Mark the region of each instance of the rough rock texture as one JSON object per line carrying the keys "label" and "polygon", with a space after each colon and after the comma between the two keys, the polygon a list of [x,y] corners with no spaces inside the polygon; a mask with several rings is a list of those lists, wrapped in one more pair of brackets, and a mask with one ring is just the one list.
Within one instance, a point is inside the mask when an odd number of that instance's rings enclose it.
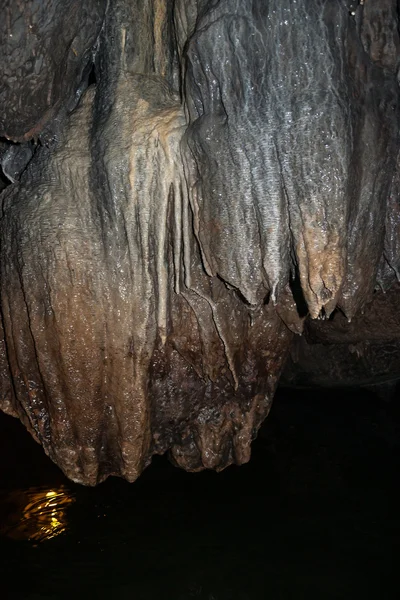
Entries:
{"label": "rough rock texture", "polygon": [[74,108],[82,92],[81,82],[85,79],[85,70],[89,68],[92,61],[93,47],[99,34],[107,4],[107,0],[27,0],[23,1],[1,0],[0,37],[1,42],[0,79],[2,83],[0,90],[0,136],[16,142],[20,142],[39,137],[51,137],[55,131],[55,121],[63,116],[63,112]]}
{"label": "rough rock texture", "polygon": [[[194,33],[189,40],[187,50],[186,96],[190,123],[187,138],[193,158],[189,168],[196,233],[201,243],[205,267],[210,275],[217,274],[239,290],[250,304],[257,305],[269,291],[276,300],[287,282],[295,264],[299,271],[303,292],[312,316],[317,317],[323,309],[329,315],[338,302],[350,318],[363,305],[373,291],[385,233],[384,224],[390,183],[394,173],[398,142],[399,107],[397,78],[398,44],[396,2],[386,2],[373,10],[361,5],[352,17],[348,2],[332,1],[295,2],[291,0],[238,3],[234,0],[203,2]],[[383,33],[378,38],[371,33],[376,29]]]}
{"label": "rough rock texture", "polygon": [[[352,7],[347,1],[254,0],[240,3],[235,0],[136,0],[110,0],[103,22],[103,2],[63,3],[65,12],[76,8],[74,19],[49,20],[59,4],[54,2],[19,3],[11,9],[30,16],[45,9],[42,43],[54,40],[54,53],[69,66],[76,35],[82,46],[79,65],[50,93],[54,72],[44,67],[36,101],[27,95],[22,80],[6,98],[4,130],[12,140],[44,135],[62,103],[58,139],[52,144],[38,146],[26,169],[19,160],[22,151],[2,152],[9,179],[16,181],[2,193],[1,252],[0,408],[19,417],[49,455],[74,481],[94,485],[112,473],[134,481],[155,453],[169,452],[173,461],[186,469],[219,468],[249,460],[251,442],[268,411],[294,335],[301,332],[308,309],[311,317],[328,316],[337,304],[350,319],[370,300],[377,283],[389,290],[400,270],[399,170],[398,35],[396,1]],[[88,59],[96,41],[96,86],[88,86]],[[14,54],[5,46],[3,67],[6,81],[15,67]],[[67,45],[58,28],[66,21],[74,32]],[[21,35],[27,37],[30,20],[22,18]]]}
{"label": "rough rock texture", "polygon": [[[132,8],[111,13],[102,35],[115,41],[98,56],[99,86],[90,88],[71,117],[58,148],[40,147],[17,186],[12,186],[4,193],[2,231],[2,306],[7,352],[2,372],[5,391],[10,367],[13,383],[3,395],[3,409],[18,415],[56,463],[74,480],[93,485],[111,473],[135,480],[154,453],[170,450],[174,462],[188,469],[221,468],[232,462],[242,463],[249,459],[250,444],[269,409],[291,335],[272,306],[264,306],[255,314],[219,278],[205,276],[192,227],[179,144],[187,126],[178,95],[172,90],[174,53],[167,53],[161,39],[172,18],[159,3],[149,15],[147,1]],[[146,56],[144,41],[138,56],[134,40],[142,34],[144,40],[159,37],[160,54]]]}

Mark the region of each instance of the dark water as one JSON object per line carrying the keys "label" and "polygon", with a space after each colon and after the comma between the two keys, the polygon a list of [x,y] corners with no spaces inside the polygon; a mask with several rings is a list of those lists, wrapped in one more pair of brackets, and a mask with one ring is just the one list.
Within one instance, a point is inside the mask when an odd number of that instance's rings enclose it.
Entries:
{"label": "dark water", "polygon": [[233,467],[222,473],[189,474],[174,468],[163,458],[158,458],[134,485],[114,478],[91,490],[70,483],[46,457],[16,420],[0,415],[0,598],[39,600],[43,598],[135,600],[246,600],[357,599],[392,600],[400,598],[400,528],[398,483],[400,460],[400,401],[387,404],[364,392],[345,391],[278,392],[271,414],[254,445],[252,462],[240,468]]}

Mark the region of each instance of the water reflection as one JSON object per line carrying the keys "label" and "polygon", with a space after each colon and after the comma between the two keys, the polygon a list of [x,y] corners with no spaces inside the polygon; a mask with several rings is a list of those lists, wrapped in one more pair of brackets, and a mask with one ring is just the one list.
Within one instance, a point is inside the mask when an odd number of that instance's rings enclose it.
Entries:
{"label": "water reflection", "polygon": [[57,488],[33,488],[17,490],[2,496],[0,501],[6,510],[2,511],[4,515],[1,525],[1,534],[15,540],[24,540],[39,543],[49,540],[68,530],[67,508],[75,501],[75,497],[65,485]]}

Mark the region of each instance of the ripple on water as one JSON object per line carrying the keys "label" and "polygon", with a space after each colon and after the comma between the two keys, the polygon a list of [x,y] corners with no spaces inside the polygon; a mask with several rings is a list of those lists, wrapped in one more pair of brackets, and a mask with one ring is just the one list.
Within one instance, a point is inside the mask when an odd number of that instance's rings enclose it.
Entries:
{"label": "ripple on water", "polygon": [[57,487],[32,487],[25,489],[20,489],[0,494],[0,505],[2,509],[2,520],[0,526],[0,535],[18,541],[28,541],[37,544],[50,540],[68,530],[69,524],[67,510],[70,505],[75,502],[75,496],[66,486],[61,485]]}

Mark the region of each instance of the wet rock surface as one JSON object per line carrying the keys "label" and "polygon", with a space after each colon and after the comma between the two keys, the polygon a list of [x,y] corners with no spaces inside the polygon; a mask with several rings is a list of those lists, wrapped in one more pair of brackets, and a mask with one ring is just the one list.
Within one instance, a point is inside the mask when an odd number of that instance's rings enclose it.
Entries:
{"label": "wet rock surface", "polygon": [[[119,0],[114,2],[65,3],[56,20],[50,20],[59,3],[5,3],[7,19],[2,26],[9,37],[17,31],[26,51],[42,59],[43,69],[31,72],[24,55],[10,48],[11,38],[2,46],[6,105],[2,134],[12,140],[36,145],[28,159],[23,145],[15,148],[1,141],[3,172],[12,183],[2,192],[1,251],[0,408],[18,417],[51,457],[72,480],[93,486],[113,474],[134,481],[156,454],[169,453],[173,462],[189,470],[216,469],[249,461],[250,445],[267,413],[295,335],[306,327],[306,338],[331,336],[335,344],[347,343],[353,361],[340,376],[346,383],[360,364],[358,343],[372,345],[389,311],[396,330],[397,277],[400,271],[398,170],[399,134],[397,4],[388,0],[375,7],[338,0],[334,2],[253,1],[239,4],[233,0],[176,2]],[[397,374],[399,332],[382,341],[362,368],[370,370],[370,380],[380,373],[384,341],[392,360],[386,371]],[[390,294],[375,311],[373,328],[358,319],[378,285]],[[295,342],[303,372],[318,362],[305,342]],[[304,320],[308,313],[311,318],[332,316],[325,329]],[[54,45],[52,67],[45,61]],[[342,321],[351,318],[354,324],[347,330]],[[26,85],[35,90],[35,99],[26,92]]]}
{"label": "wet rock surface", "polygon": [[80,2],[73,0],[30,0],[19,2],[11,0],[3,0],[1,4],[2,16],[0,28],[1,45],[0,76],[2,83],[0,90],[0,136],[17,143],[40,137],[47,142],[57,131],[57,121],[65,117],[65,113],[75,107],[82,92],[82,83],[86,77],[85,72],[92,61],[92,52],[101,28],[107,2],[103,0],[87,0]]}

